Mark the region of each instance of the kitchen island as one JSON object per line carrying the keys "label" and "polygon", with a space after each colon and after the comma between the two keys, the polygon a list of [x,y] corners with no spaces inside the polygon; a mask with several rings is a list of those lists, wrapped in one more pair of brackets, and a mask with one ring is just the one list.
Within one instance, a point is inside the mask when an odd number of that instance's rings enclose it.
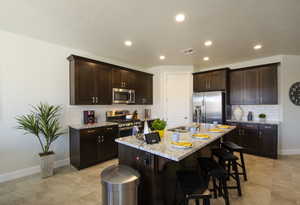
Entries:
{"label": "kitchen island", "polygon": [[131,167],[139,171],[141,175],[141,183],[139,189],[139,205],[174,205],[176,200],[177,202],[181,197],[178,193],[175,200],[176,186],[176,171],[182,169],[196,169],[198,166],[197,161],[197,157],[203,155],[210,150],[211,147],[219,146],[220,140],[231,132],[236,127],[231,127],[222,131],[217,133],[209,132],[209,129],[214,125],[206,124],[201,124],[200,129],[197,133],[209,135],[209,139],[201,140],[193,138],[191,132],[181,133],[180,136],[180,140],[190,142],[194,145],[190,148],[184,149],[175,148],[172,144],[172,136],[174,132],[167,131],[159,144],[147,144],[143,141],[138,139],[134,136],[132,136],[116,139],[119,149],[118,158],[119,156],[119,164],[126,165]]}

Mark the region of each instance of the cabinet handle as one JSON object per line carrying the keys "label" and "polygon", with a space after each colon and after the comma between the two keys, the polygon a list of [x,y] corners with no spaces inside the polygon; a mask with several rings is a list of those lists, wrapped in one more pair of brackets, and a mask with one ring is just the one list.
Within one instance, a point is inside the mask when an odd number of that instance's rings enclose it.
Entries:
{"label": "cabinet handle", "polygon": [[267,129],[271,129],[273,127],[271,126],[266,126],[263,128]]}
{"label": "cabinet handle", "polygon": [[102,140],[101,142],[104,142],[104,136],[101,136]]}
{"label": "cabinet handle", "polygon": [[109,127],[111,128],[107,128],[107,130],[113,130],[113,128]]}
{"label": "cabinet handle", "polygon": [[100,136],[96,137],[98,138],[98,143],[100,144],[101,143],[100,138]]}
{"label": "cabinet handle", "polygon": [[98,103],[98,97],[96,97],[96,103]]}
{"label": "cabinet handle", "polygon": [[92,97],[92,104],[95,104],[95,97]]}
{"label": "cabinet handle", "polygon": [[97,131],[95,130],[88,130],[87,133],[95,133]]}

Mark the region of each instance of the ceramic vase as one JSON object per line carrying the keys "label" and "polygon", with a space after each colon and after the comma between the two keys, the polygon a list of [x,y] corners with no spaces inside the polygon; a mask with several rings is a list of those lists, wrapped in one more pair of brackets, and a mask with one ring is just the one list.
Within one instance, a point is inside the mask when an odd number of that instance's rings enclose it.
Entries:
{"label": "ceramic vase", "polygon": [[243,119],[243,115],[244,113],[241,107],[239,106],[235,106],[235,108],[233,112],[233,117],[234,115],[235,120],[241,121]]}

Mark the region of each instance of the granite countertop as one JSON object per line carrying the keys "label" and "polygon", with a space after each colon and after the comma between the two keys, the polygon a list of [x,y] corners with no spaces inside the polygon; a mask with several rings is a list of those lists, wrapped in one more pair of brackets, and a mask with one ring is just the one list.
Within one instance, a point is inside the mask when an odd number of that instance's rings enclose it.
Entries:
{"label": "granite countertop", "polygon": [[261,122],[257,120],[250,121],[244,120],[235,120],[231,119],[230,121],[230,119],[225,121],[230,122],[235,122],[246,123],[261,124],[265,124],[278,125],[282,122],[279,121],[267,120],[265,122]]}
{"label": "granite countertop", "polygon": [[110,122],[97,122],[99,123],[89,124],[76,124],[70,125],[68,126],[74,129],[80,130],[85,129],[95,128],[102,127],[110,126],[114,125],[118,125],[118,123]]}
{"label": "granite countertop", "polygon": [[146,144],[146,142],[139,140],[134,136],[125,137],[114,140],[118,143],[132,147],[141,150],[163,157],[175,161],[179,161],[199,150],[214,141],[220,138],[227,133],[236,128],[233,126],[229,129],[224,129],[224,132],[220,133],[214,133],[208,132],[208,128],[212,127],[214,125],[206,124],[201,124],[201,127],[199,133],[203,134],[207,134],[211,136],[211,138],[207,140],[203,140],[195,139],[191,137],[191,133],[180,133],[180,140],[192,142],[193,146],[192,148],[184,149],[180,149],[172,147],[171,139],[173,132],[169,131],[165,131],[165,136],[163,137],[161,142],[157,144]]}

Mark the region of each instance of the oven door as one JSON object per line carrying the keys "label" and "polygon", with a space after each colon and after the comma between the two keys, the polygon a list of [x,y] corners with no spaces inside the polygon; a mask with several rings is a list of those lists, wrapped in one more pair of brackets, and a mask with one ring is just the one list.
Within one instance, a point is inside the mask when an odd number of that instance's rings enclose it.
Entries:
{"label": "oven door", "polygon": [[131,95],[130,90],[126,89],[123,89],[113,88],[113,94],[112,92],[113,100],[112,98],[113,104],[129,104],[131,99]]}

